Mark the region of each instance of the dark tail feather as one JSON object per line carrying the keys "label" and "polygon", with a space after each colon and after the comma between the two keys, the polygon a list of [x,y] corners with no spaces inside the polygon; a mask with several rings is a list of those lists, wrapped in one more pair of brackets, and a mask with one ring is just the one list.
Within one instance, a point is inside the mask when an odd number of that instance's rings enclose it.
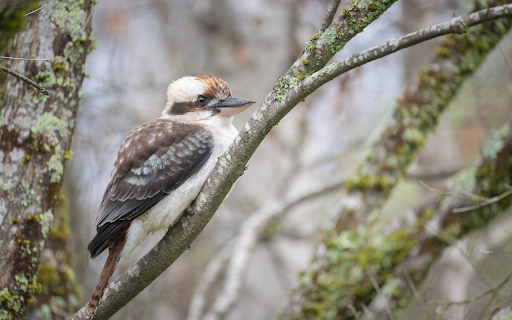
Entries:
{"label": "dark tail feather", "polygon": [[101,273],[86,310],[87,315],[92,315],[95,311],[102,298],[102,296],[108,285],[120,259],[124,246],[126,243],[126,235],[129,225],[127,225],[109,238],[109,254],[106,262]]}

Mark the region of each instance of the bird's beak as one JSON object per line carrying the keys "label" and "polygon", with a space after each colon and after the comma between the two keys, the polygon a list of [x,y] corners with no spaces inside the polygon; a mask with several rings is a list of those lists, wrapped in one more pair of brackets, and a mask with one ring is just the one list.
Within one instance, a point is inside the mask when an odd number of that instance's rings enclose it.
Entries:
{"label": "bird's beak", "polygon": [[252,100],[233,97],[229,97],[228,99],[221,101],[214,105],[209,107],[218,111],[217,115],[228,116],[233,116],[242,112],[256,102]]}

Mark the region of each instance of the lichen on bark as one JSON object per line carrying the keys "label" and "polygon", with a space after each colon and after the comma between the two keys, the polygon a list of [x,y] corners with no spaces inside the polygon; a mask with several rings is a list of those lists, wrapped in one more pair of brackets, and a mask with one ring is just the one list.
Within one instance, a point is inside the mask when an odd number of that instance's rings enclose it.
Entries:
{"label": "lichen on bark", "polygon": [[[410,281],[418,288],[427,277],[431,266],[441,254],[443,250],[472,231],[482,228],[490,221],[510,206],[512,199],[507,197],[493,204],[474,210],[469,210],[462,212],[453,212],[453,209],[477,204],[477,202],[451,196],[440,196],[411,210],[405,215],[397,218],[389,223],[384,229],[391,234],[406,230],[410,231],[411,237],[407,240],[413,245],[400,264],[393,264],[388,268],[389,276],[379,278],[381,284],[387,300],[387,305],[391,306],[395,316],[399,317],[414,295],[410,288]],[[470,191],[491,198],[502,194],[508,190],[506,186],[512,178],[512,131],[507,123],[489,143],[479,159],[474,166],[466,168],[449,180],[448,191],[453,192]],[[369,305],[375,318],[387,317],[387,312],[381,308],[382,304],[373,303]],[[404,271],[410,274],[410,279],[406,279]],[[367,303],[369,295],[367,294],[364,299]],[[362,302],[362,298],[356,302]]]}
{"label": "lichen on bark", "polygon": [[[69,281],[69,287],[63,287],[65,294],[78,292],[73,283],[73,273],[69,272],[70,258],[64,247],[56,248],[63,243],[48,240],[55,240],[53,229],[57,223],[60,228],[67,222],[60,207],[62,175],[72,139],[79,98],[79,92],[84,76],[84,64],[86,55],[93,47],[93,42],[90,38],[90,16],[93,3],[87,0],[64,0],[52,2],[27,17],[27,29],[18,33],[13,40],[13,57],[50,60],[55,62],[27,60],[13,60],[10,68],[36,80],[50,91],[49,98],[18,79],[10,76],[6,80],[0,117],[3,121],[0,127],[0,206],[0,251],[4,257],[0,261],[0,289],[1,295],[0,314],[2,318],[20,318],[24,314],[27,304],[38,305],[33,296],[50,287],[50,293],[57,293],[58,288],[52,287],[44,267],[47,256],[59,257],[58,272]],[[41,308],[53,318],[62,318],[63,309],[69,315],[73,310],[72,298],[63,302]],[[51,252],[41,260],[43,252]],[[42,276],[42,283],[37,280],[38,274]],[[36,315],[37,309],[31,314]]]}
{"label": "lichen on bark", "polygon": [[379,18],[382,14],[394,4],[397,0],[357,0],[348,2],[348,8],[344,10],[342,15],[338,16],[332,23],[330,27],[324,31],[315,34],[307,41],[306,46],[301,55],[284,75],[279,79],[278,83],[274,88],[274,100],[281,101],[283,95],[296,85],[300,81],[311,75],[325,66],[337,52],[341,50],[349,40],[362,31],[372,22]]}

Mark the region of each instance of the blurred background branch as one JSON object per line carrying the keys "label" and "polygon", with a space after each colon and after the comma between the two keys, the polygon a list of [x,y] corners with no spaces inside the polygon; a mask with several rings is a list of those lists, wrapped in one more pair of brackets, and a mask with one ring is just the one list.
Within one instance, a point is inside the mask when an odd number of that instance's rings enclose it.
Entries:
{"label": "blurred background branch", "polygon": [[[310,268],[301,278],[300,286],[293,294],[282,318],[291,319],[306,317],[330,318],[336,315],[347,314],[349,301],[356,302],[359,296],[365,304],[368,298],[363,292],[373,287],[366,285],[356,285],[354,279],[347,279],[352,264],[336,255],[343,256],[343,247],[337,247],[337,244],[355,229],[368,225],[367,216],[373,212],[378,216],[379,211],[405,172],[424,142],[427,133],[436,127],[440,115],[459,91],[465,79],[469,78],[488,53],[498,42],[510,26],[510,19],[503,19],[469,29],[467,34],[460,36],[449,35],[444,40],[431,64],[424,67],[419,75],[420,82],[414,90],[408,91],[404,97],[400,99],[393,115],[393,119],[380,138],[373,146],[371,154],[359,166],[355,174],[347,180],[347,194],[343,200],[346,204],[333,222],[333,226],[324,231],[324,240],[320,243]],[[405,250],[404,244],[397,244],[397,252],[392,254],[394,263],[400,262],[400,251]],[[364,275],[368,270],[375,274],[371,264],[364,267],[356,265]],[[352,290],[337,290],[337,288],[349,286]],[[486,42],[485,47],[479,46],[481,40]],[[386,304],[381,304],[383,311]],[[379,275],[384,278],[387,273]],[[404,229],[397,232],[408,232]],[[490,2],[490,6],[498,4]],[[383,282],[381,277],[377,282]]]}

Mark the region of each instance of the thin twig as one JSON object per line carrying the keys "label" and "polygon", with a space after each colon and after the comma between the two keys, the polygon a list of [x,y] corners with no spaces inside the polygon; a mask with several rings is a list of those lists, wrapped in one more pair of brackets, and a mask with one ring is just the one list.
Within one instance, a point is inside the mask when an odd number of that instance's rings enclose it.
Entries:
{"label": "thin twig", "polygon": [[199,320],[203,312],[206,302],[207,295],[211,287],[214,285],[218,278],[222,276],[222,272],[224,267],[228,261],[232,250],[232,246],[225,246],[218,255],[213,258],[208,264],[203,272],[203,276],[200,280],[195,290],[189,309],[187,320]]}
{"label": "thin twig", "polygon": [[368,308],[365,303],[361,303],[361,307],[363,310],[367,318],[369,318],[371,320],[375,320],[375,318],[371,312]]}
{"label": "thin twig", "polygon": [[0,71],[2,71],[12,75],[26,82],[36,88],[39,92],[44,94],[48,96],[50,95],[47,89],[46,89],[35,82],[24,76],[10,69],[3,66],[0,66]]}
{"label": "thin twig", "polygon": [[499,195],[479,203],[476,205],[468,206],[460,208],[456,208],[452,210],[452,212],[457,213],[465,212],[473,210],[478,209],[485,206],[496,203],[512,194],[512,190],[503,193]]}
{"label": "thin twig", "polygon": [[377,282],[374,277],[371,273],[367,273],[368,276],[373,286],[377,292],[381,299],[383,299],[383,303],[385,304],[385,308],[389,318],[392,320],[395,320],[394,316],[388,304],[388,301],[386,297],[381,290]]}
{"label": "thin twig", "polygon": [[506,55],[501,45],[499,45],[500,52],[507,65],[509,69],[509,71],[511,71],[512,73],[512,66],[507,57],[506,56]]}
{"label": "thin twig", "polygon": [[478,251],[483,253],[491,255],[496,254],[512,254],[512,251],[490,251],[482,249],[478,249]]}
{"label": "thin twig", "polygon": [[478,318],[478,320],[480,320],[483,316],[488,308],[499,292],[502,287],[507,283],[508,283],[512,276],[512,270],[499,285],[495,288],[490,291],[492,291],[492,295],[485,306],[482,310]]}
{"label": "thin twig", "polygon": [[332,0],[320,28],[320,32],[322,32],[326,30],[331,24],[333,20],[338,8],[341,1],[342,0]]}
{"label": "thin twig", "polygon": [[464,199],[469,200],[476,200],[476,199],[470,196],[459,193],[447,191],[442,191],[431,187],[426,184],[422,181],[419,181],[418,184],[427,190],[433,193],[435,193],[444,196],[453,196]]}
{"label": "thin twig", "polygon": [[512,269],[501,283],[496,287],[485,291],[471,298],[466,299],[461,301],[429,301],[425,302],[429,305],[436,306],[438,307],[424,315],[422,319],[426,319],[432,315],[436,314],[440,315],[451,306],[461,306],[470,304],[475,302],[490,294],[492,294],[485,307],[483,308],[479,318],[484,314],[490,304],[494,299],[500,290],[505,284],[509,282],[512,276]]}
{"label": "thin twig", "polygon": [[[433,277],[435,265],[431,265],[429,269],[425,287],[424,292],[426,296],[430,291],[431,291],[434,286],[439,280],[444,272],[445,269],[447,264],[446,261],[447,254],[444,254],[441,259],[441,260],[437,263],[441,265],[441,270],[435,274],[438,276],[434,279]],[[448,248],[447,251],[451,250],[451,248]]]}
{"label": "thin twig", "polygon": [[490,198],[479,196],[472,193],[468,191],[462,191],[459,193],[456,192],[442,191],[435,189],[429,186],[422,181],[418,181],[420,185],[429,191],[440,195],[447,196],[453,196],[464,199],[476,201],[480,201],[477,204],[458,208],[455,208],[451,211],[454,213],[460,213],[478,209],[488,205],[496,203],[502,200],[512,194],[512,190],[508,186],[504,186],[509,190],[497,196]]}
{"label": "thin twig", "polygon": [[26,14],[25,17],[30,15],[40,10],[49,5],[53,4],[56,1],[52,1],[52,2],[46,4],[40,7],[39,8],[32,11]]}
{"label": "thin twig", "polygon": [[0,58],[14,60],[19,60],[36,61],[43,61],[51,63],[53,63],[53,61],[49,59],[37,59],[23,58],[19,58],[3,56],[0,56]]}
{"label": "thin twig", "polygon": [[347,309],[350,310],[355,320],[356,318],[356,320],[360,319],[360,314],[361,312],[356,309],[352,301],[349,301],[348,306],[347,304]]}
{"label": "thin twig", "polygon": [[406,268],[403,272],[403,273],[408,284],[416,299],[420,305],[421,308],[426,312],[428,312],[428,308],[425,306],[424,301],[416,287],[407,269]]}
{"label": "thin twig", "polygon": [[295,206],[301,203],[340,189],[346,183],[343,181],[327,186],[306,192],[293,197],[269,203],[258,210],[248,219],[244,223],[240,229],[239,236],[236,241],[234,249],[231,255],[226,274],[226,278],[220,292],[203,319],[207,320],[223,318],[238,297],[245,271],[251,257],[251,253],[255,246],[264,227],[275,217],[286,212]]}
{"label": "thin twig", "polygon": [[432,170],[424,170],[412,171],[410,170],[404,174],[404,179],[416,180],[420,180],[437,179],[449,177],[460,171],[464,167],[458,166],[451,168],[435,168]]}

